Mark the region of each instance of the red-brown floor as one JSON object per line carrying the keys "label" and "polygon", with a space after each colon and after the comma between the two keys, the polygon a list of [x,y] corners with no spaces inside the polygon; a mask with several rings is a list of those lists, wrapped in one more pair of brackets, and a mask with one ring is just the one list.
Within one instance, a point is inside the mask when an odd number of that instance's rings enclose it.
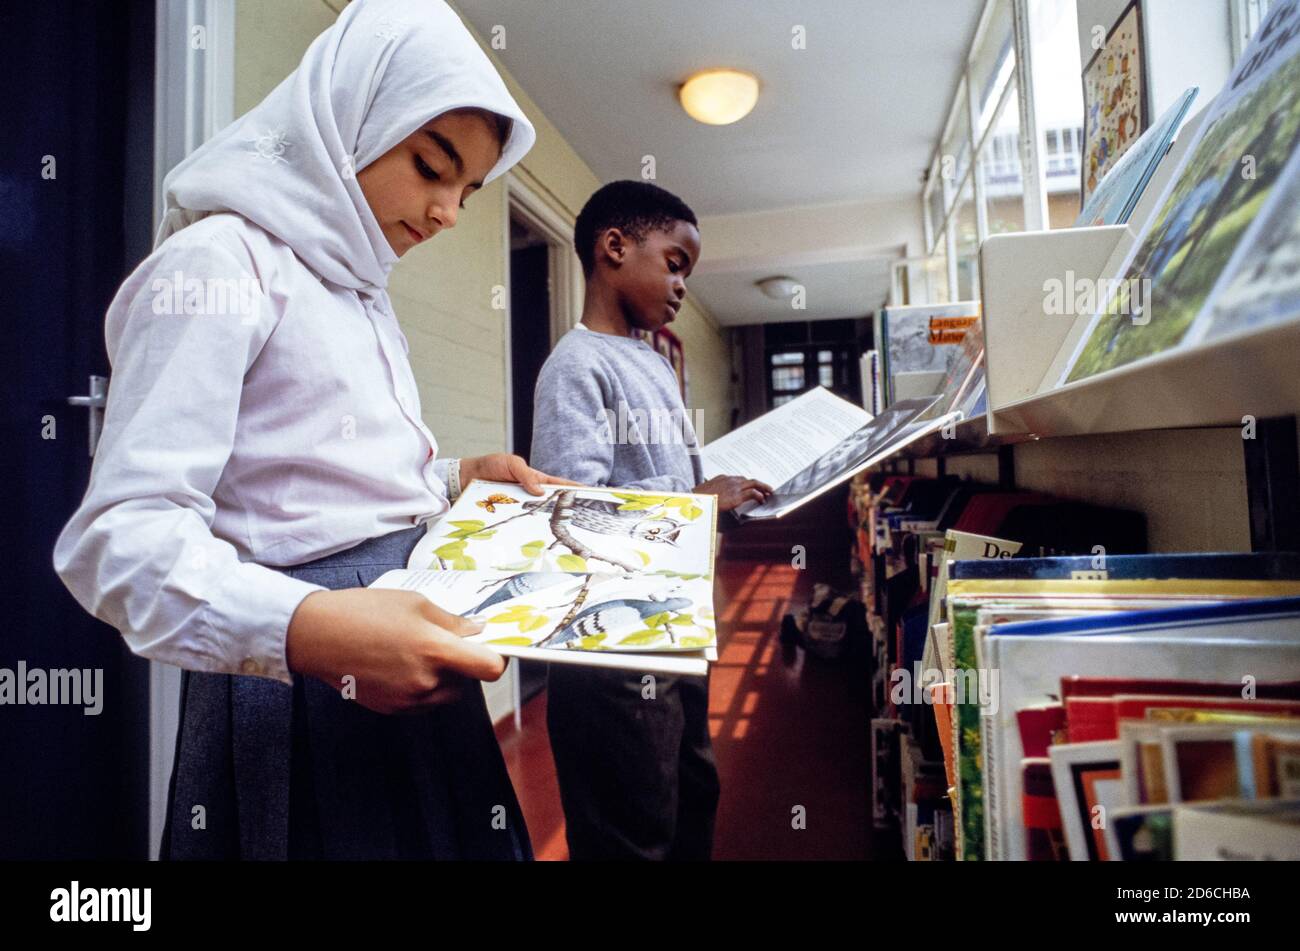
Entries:
{"label": "red-brown floor", "polygon": [[[871,857],[868,710],[864,676],[846,665],[821,661],[779,643],[780,620],[792,599],[802,599],[811,573],[781,563],[723,560],[719,562],[717,607],[720,654],[711,676],[710,725],[722,787],[714,850],[716,859],[859,859]],[[527,822],[538,859],[566,860],[563,818],[545,726],[545,692],[525,704],[520,732],[507,720],[497,731]],[[793,828],[796,807],[803,807],[804,829]]]}

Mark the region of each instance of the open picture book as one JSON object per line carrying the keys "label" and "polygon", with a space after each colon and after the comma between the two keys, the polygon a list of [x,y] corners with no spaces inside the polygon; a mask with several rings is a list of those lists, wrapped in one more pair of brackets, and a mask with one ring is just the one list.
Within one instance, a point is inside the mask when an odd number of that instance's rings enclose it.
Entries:
{"label": "open picture book", "polygon": [[418,591],[447,612],[485,622],[484,631],[467,639],[486,644],[505,656],[661,673],[703,676],[716,656],[716,623],[713,607],[713,579],[717,515],[714,496],[548,485],[539,497],[514,484],[473,481],[446,514],[431,525],[408,559],[407,568],[386,572],[371,587]]}
{"label": "open picture book", "polygon": [[710,443],[700,450],[705,479],[724,474],[741,475],[763,481],[772,486],[776,492],[763,504],[748,503],[734,512],[739,520],[779,518],[843,482],[901,448],[961,418],[961,412],[945,412],[948,402],[942,394],[899,401],[875,415],[819,386]]}

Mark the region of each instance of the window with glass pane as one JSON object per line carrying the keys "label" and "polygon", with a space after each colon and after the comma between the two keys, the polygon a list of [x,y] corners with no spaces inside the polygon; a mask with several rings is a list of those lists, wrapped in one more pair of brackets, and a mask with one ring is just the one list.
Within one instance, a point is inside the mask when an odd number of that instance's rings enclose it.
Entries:
{"label": "window with glass pane", "polygon": [[971,163],[969,110],[966,106],[964,82],[958,92],[956,101],[958,105],[955,119],[948,137],[944,140],[940,158],[940,175],[947,180],[949,186],[948,207],[952,206],[959,186],[966,175]]}
{"label": "window with glass pane", "polygon": [[1076,0],[1028,0],[1030,42],[1033,53],[1034,102],[1044,151],[1040,159],[1046,181],[1049,225],[1053,229],[1073,226],[1080,209],[1081,154],[1083,107]]}
{"label": "window with glass pane", "polygon": [[932,237],[932,244],[928,251],[934,252],[934,244],[943,244],[943,226],[945,215],[943,192],[943,181],[936,180],[929,196],[930,221],[933,230]]}
{"label": "window with glass pane", "polygon": [[[813,341],[798,349],[787,340],[766,352],[769,406],[774,407],[816,386],[824,386],[843,398],[856,403],[861,397],[857,370],[860,353],[858,346],[858,331],[854,321],[829,320],[806,324],[802,329],[805,336],[811,336]],[[793,328],[788,325],[768,325],[773,337],[781,334],[777,327]]]}
{"label": "window with glass pane", "polygon": [[796,366],[776,367],[772,368],[772,390],[777,391],[796,391],[803,388],[805,376],[804,366]]}
{"label": "window with glass pane", "polygon": [[973,188],[969,178],[961,189],[957,206],[953,213],[957,256],[957,300],[969,300],[979,296],[978,276],[978,254],[979,246]]}
{"label": "window with glass pane", "polygon": [[924,267],[925,284],[927,296],[926,302],[932,304],[940,304],[952,301],[948,283],[947,254],[947,246],[942,228],[939,232],[940,239],[932,256],[926,260]]}
{"label": "window with glass pane", "polygon": [[994,234],[1025,231],[1024,198],[1024,184],[1020,146],[1020,119],[1017,90],[1013,80],[1000,111],[996,115],[989,132],[982,145],[979,158],[979,173],[982,177],[987,211],[988,233]]}
{"label": "window with glass pane", "polygon": [[976,140],[980,139],[992,123],[996,109],[1008,84],[1012,79],[1015,69],[1014,32],[1011,0],[994,0],[988,23],[981,37],[979,47],[973,51],[970,68],[971,81],[974,89],[977,115]]}

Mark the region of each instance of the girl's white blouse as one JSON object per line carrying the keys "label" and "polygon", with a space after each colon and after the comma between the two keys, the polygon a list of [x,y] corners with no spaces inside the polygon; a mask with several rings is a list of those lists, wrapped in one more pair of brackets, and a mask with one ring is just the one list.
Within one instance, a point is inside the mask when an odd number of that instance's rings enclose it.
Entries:
{"label": "girl's white blouse", "polygon": [[438,460],[436,440],[424,425],[406,342],[384,291],[359,291],[323,282],[282,242],[237,214],[213,214],[165,241],[123,284],[106,314],[106,343],[112,370],[104,425],[85,498],[56,542],[53,566],[82,607],[120,630],[134,653],[198,671],[254,674],[291,681],[284,654],[287,626],[301,599],[321,586],[290,578],[265,566],[291,566],[341,551],[370,538],[411,527],[446,511],[446,460]]}

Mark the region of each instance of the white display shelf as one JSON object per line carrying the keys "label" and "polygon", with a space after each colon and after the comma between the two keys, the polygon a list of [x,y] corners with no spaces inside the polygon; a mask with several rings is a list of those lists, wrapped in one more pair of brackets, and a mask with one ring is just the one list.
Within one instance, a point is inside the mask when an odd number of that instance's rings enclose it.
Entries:
{"label": "white display shelf", "polygon": [[[896,454],[896,458],[921,458],[982,451],[1029,440],[1150,430],[1242,426],[1246,420],[1300,415],[1300,313],[1279,324],[1185,348],[1179,347],[1073,383],[1057,385],[1067,358],[1087,331],[1091,315],[1049,315],[1047,281],[1060,281],[1067,292],[1071,282],[1116,278],[1138,235],[1136,224],[995,235],[985,240],[979,250],[988,395],[988,417],[959,424],[956,438],[929,437]],[[1145,190],[1131,221],[1143,222],[1156,212],[1155,205],[1204,116],[1203,112],[1188,121]]]}
{"label": "white display shelf", "polygon": [[1088,318],[1046,315],[1044,282],[1103,278],[1132,236],[1126,227],[1116,226],[989,237],[981,249],[981,271],[984,284],[984,326],[989,392],[989,430],[992,435],[1032,434],[1043,437],[1242,424],[1244,416],[1259,419],[1300,413],[1300,313],[1283,323],[1186,348],[1179,347],[1061,387],[1052,385],[1063,366],[1063,359],[1087,328]]}
{"label": "white display shelf", "polygon": [[944,438],[941,433],[932,433],[892,454],[886,459],[920,459],[992,451],[1002,446],[1033,440],[1035,435],[1024,433],[989,434],[987,416],[982,415],[960,421],[954,428],[952,438]]}

